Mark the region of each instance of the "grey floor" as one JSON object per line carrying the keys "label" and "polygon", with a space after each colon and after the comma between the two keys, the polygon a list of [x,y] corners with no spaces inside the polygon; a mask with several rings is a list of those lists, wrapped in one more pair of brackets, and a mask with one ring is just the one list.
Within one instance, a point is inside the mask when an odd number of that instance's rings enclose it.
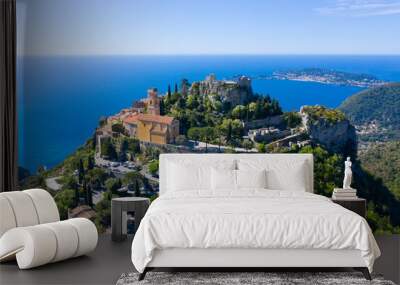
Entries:
{"label": "grey floor", "polygon": [[[125,272],[130,272],[135,271],[130,260],[130,253],[131,239],[118,243],[111,242],[110,235],[100,235],[97,249],[89,255],[29,270],[19,270],[15,262],[4,263],[0,265],[0,285],[28,284],[111,284],[115,284],[121,274]],[[385,278],[393,281],[398,284],[400,283],[400,235],[395,235],[391,236],[378,236],[377,240],[382,252],[382,257],[377,260],[375,266],[375,272],[383,274]]]}
{"label": "grey floor", "polygon": [[132,239],[117,243],[111,241],[111,235],[100,235],[98,245],[95,251],[87,256],[83,256],[68,260],[46,265],[38,268],[26,270],[19,270],[15,262],[0,264],[0,285],[29,284],[95,284],[115,284],[122,273],[127,272],[132,272],[134,269],[130,259],[131,245]]}

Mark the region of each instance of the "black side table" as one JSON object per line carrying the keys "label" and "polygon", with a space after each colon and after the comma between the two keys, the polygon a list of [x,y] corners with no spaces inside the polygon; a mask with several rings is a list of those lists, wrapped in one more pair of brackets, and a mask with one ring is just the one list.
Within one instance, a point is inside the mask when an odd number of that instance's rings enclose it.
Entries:
{"label": "black side table", "polygon": [[139,226],[140,222],[144,216],[150,204],[150,200],[148,198],[138,197],[121,197],[119,198],[113,198],[111,202],[111,216],[112,238],[113,241],[124,241],[127,237],[127,212],[134,212],[134,220],[136,230]]}
{"label": "black side table", "polygon": [[366,200],[362,198],[353,198],[351,199],[332,199],[333,202],[340,205],[345,208],[354,212],[358,214],[364,218],[366,217]]}

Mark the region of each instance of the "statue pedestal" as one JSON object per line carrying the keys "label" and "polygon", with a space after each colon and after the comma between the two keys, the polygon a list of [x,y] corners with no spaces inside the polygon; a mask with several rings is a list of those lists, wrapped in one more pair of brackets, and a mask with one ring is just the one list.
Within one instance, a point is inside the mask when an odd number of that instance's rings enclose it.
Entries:
{"label": "statue pedestal", "polygon": [[352,188],[348,189],[338,188],[334,188],[334,190],[332,194],[332,199],[345,200],[349,200],[357,198],[357,190]]}

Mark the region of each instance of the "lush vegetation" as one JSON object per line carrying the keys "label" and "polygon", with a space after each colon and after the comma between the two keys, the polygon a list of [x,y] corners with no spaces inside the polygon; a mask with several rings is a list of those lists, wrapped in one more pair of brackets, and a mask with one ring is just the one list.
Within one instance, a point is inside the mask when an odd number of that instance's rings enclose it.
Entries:
{"label": "lush vegetation", "polygon": [[115,161],[125,161],[131,159],[136,155],[141,153],[140,143],[137,139],[133,138],[127,137],[123,131],[122,136],[114,137],[113,138],[109,137],[103,138],[101,142],[101,149],[100,151],[102,156],[110,160]]}
{"label": "lush vegetation", "polygon": [[[270,116],[283,114],[279,102],[269,97],[256,94],[248,97],[246,104],[233,106],[229,103],[223,101],[218,95],[212,95],[206,96],[194,91],[187,95],[183,95],[176,90],[171,94],[170,87],[167,95],[163,97],[161,106],[162,114],[166,114],[174,117],[178,119],[180,123],[180,133],[185,137],[196,141],[200,140],[207,143],[224,144],[235,146],[242,146],[241,138],[243,135],[243,121],[248,121],[265,118]],[[181,137],[179,141],[185,141]]]}
{"label": "lush vegetation", "polygon": [[394,142],[378,143],[370,146],[367,151],[361,153],[360,158],[363,168],[371,174],[381,179],[384,185],[394,194],[396,198],[400,201],[400,141],[392,141]]}
{"label": "lush vegetation", "polygon": [[[112,161],[133,162],[136,166],[129,173],[112,172],[109,168],[96,165],[95,157],[96,139],[90,139],[59,165],[48,171],[43,168],[39,169],[36,175],[30,176],[21,168],[22,188],[45,187],[47,177],[61,177],[57,180],[62,186],[60,191],[48,191],[54,196],[62,218],[66,218],[70,209],[83,204],[88,205],[96,211],[95,224],[101,232],[110,226],[110,207],[112,197],[132,195],[139,196],[149,196],[154,199],[155,180],[146,173],[157,176],[160,151],[165,151],[160,147],[143,145],[136,139],[127,137],[123,124],[117,123],[111,126],[115,136],[102,139],[100,151],[102,156]],[[180,145],[186,145],[188,140],[201,141],[207,144],[230,145],[224,152],[234,152],[234,147],[239,146],[249,150],[254,147],[253,142],[243,138],[245,122],[266,118],[270,116],[281,115],[287,128],[296,128],[301,126],[302,118],[298,112],[283,113],[277,101],[267,96],[253,95],[242,105],[232,106],[214,94],[206,96],[195,92],[181,94],[176,85],[172,94],[170,87],[167,94],[161,101],[161,112],[177,118],[180,122],[181,134],[175,141]],[[397,173],[400,168],[400,142],[395,142],[388,144],[379,144],[371,148],[360,156],[360,161],[354,161],[354,187],[358,189],[358,195],[369,200],[367,218],[374,231],[385,233],[400,233],[400,181]],[[259,152],[279,152],[310,153],[314,154],[314,188],[316,193],[330,197],[334,188],[342,185],[344,153],[333,153],[312,141],[311,145],[301,147],[295,143],[285,147],[273,144],[266,145],[262,143],[255,145]],[[308,115],[311,123],[324,119],[332,125],[346,119],[343,112],[326,108],[322,106],[307,106],[303,109]],[[298,137],[300,141],[309,140],[308,133],[303,133],[304,137]],[[105,124],[104,118],[99,124]],[[386,91],[392,95],[393,91]],[[396,117],[393,112],[392,117]]]}
{"label": "lush vegetation", "polygon": [[295,128],[301,125],[302,121],[301,115],[297,112],[287,112],[283,114],[283,118],[287,127],[290,128]]}
{"label": "lush vegetation", "polygon": [[332,109],[327,108],[323,106],[315,105],[317,106],[304,106],[303,108],[303,112],[305,112],[309,117],[310,122],[312,123],[317,121],[321,118],[326,120],[327,121],[332,124],[337,123],[346,119],[344,113],[338,110]]}
{"label": "lush vegetation", "polygon": [[[381,178],[377,178],[361,167],[360,161],[353,161],[353,175],[354,181],[352,186],[357,189],[357,193],[359,197],[366,198],[368,202],[367,209],[367,219],[373,231],[377,233],[400,233],[400,203],[382,182]],[[280,153],[284,152],[295,153],[312,153],[314,157],[314,192],[331,198],[333,189],[342,185],[344,158],[342,154],[329,152],[319,145],[311,145],[300,147],[294,145],[290,148],[275,148],[270,151]]]}
{"label": "lush vegetation", "polygon": [[372,122],[377,122],[379,126],[379,134],[371,134],[374,138],[379,140],[386,139],[400,139],[400,83],[394,83],[365,90],[358,93],[348,98],[340,105],[339,109],[343,111],[351,122],[356,125],[364,125],[369,124]]}

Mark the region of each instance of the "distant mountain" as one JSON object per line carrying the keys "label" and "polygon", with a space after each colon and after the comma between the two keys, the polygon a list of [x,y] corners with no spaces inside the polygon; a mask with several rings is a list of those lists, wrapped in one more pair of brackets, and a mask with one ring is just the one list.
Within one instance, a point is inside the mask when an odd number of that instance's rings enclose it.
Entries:
{"label": "distant mountain", "polygon": [[400,139],[400,83],[392,83],[362,91],[348,98],[340,105],[338,109],[344,112],[346,116],[356,127],[359,138],[362,141],[384,141],[396,139]]}

